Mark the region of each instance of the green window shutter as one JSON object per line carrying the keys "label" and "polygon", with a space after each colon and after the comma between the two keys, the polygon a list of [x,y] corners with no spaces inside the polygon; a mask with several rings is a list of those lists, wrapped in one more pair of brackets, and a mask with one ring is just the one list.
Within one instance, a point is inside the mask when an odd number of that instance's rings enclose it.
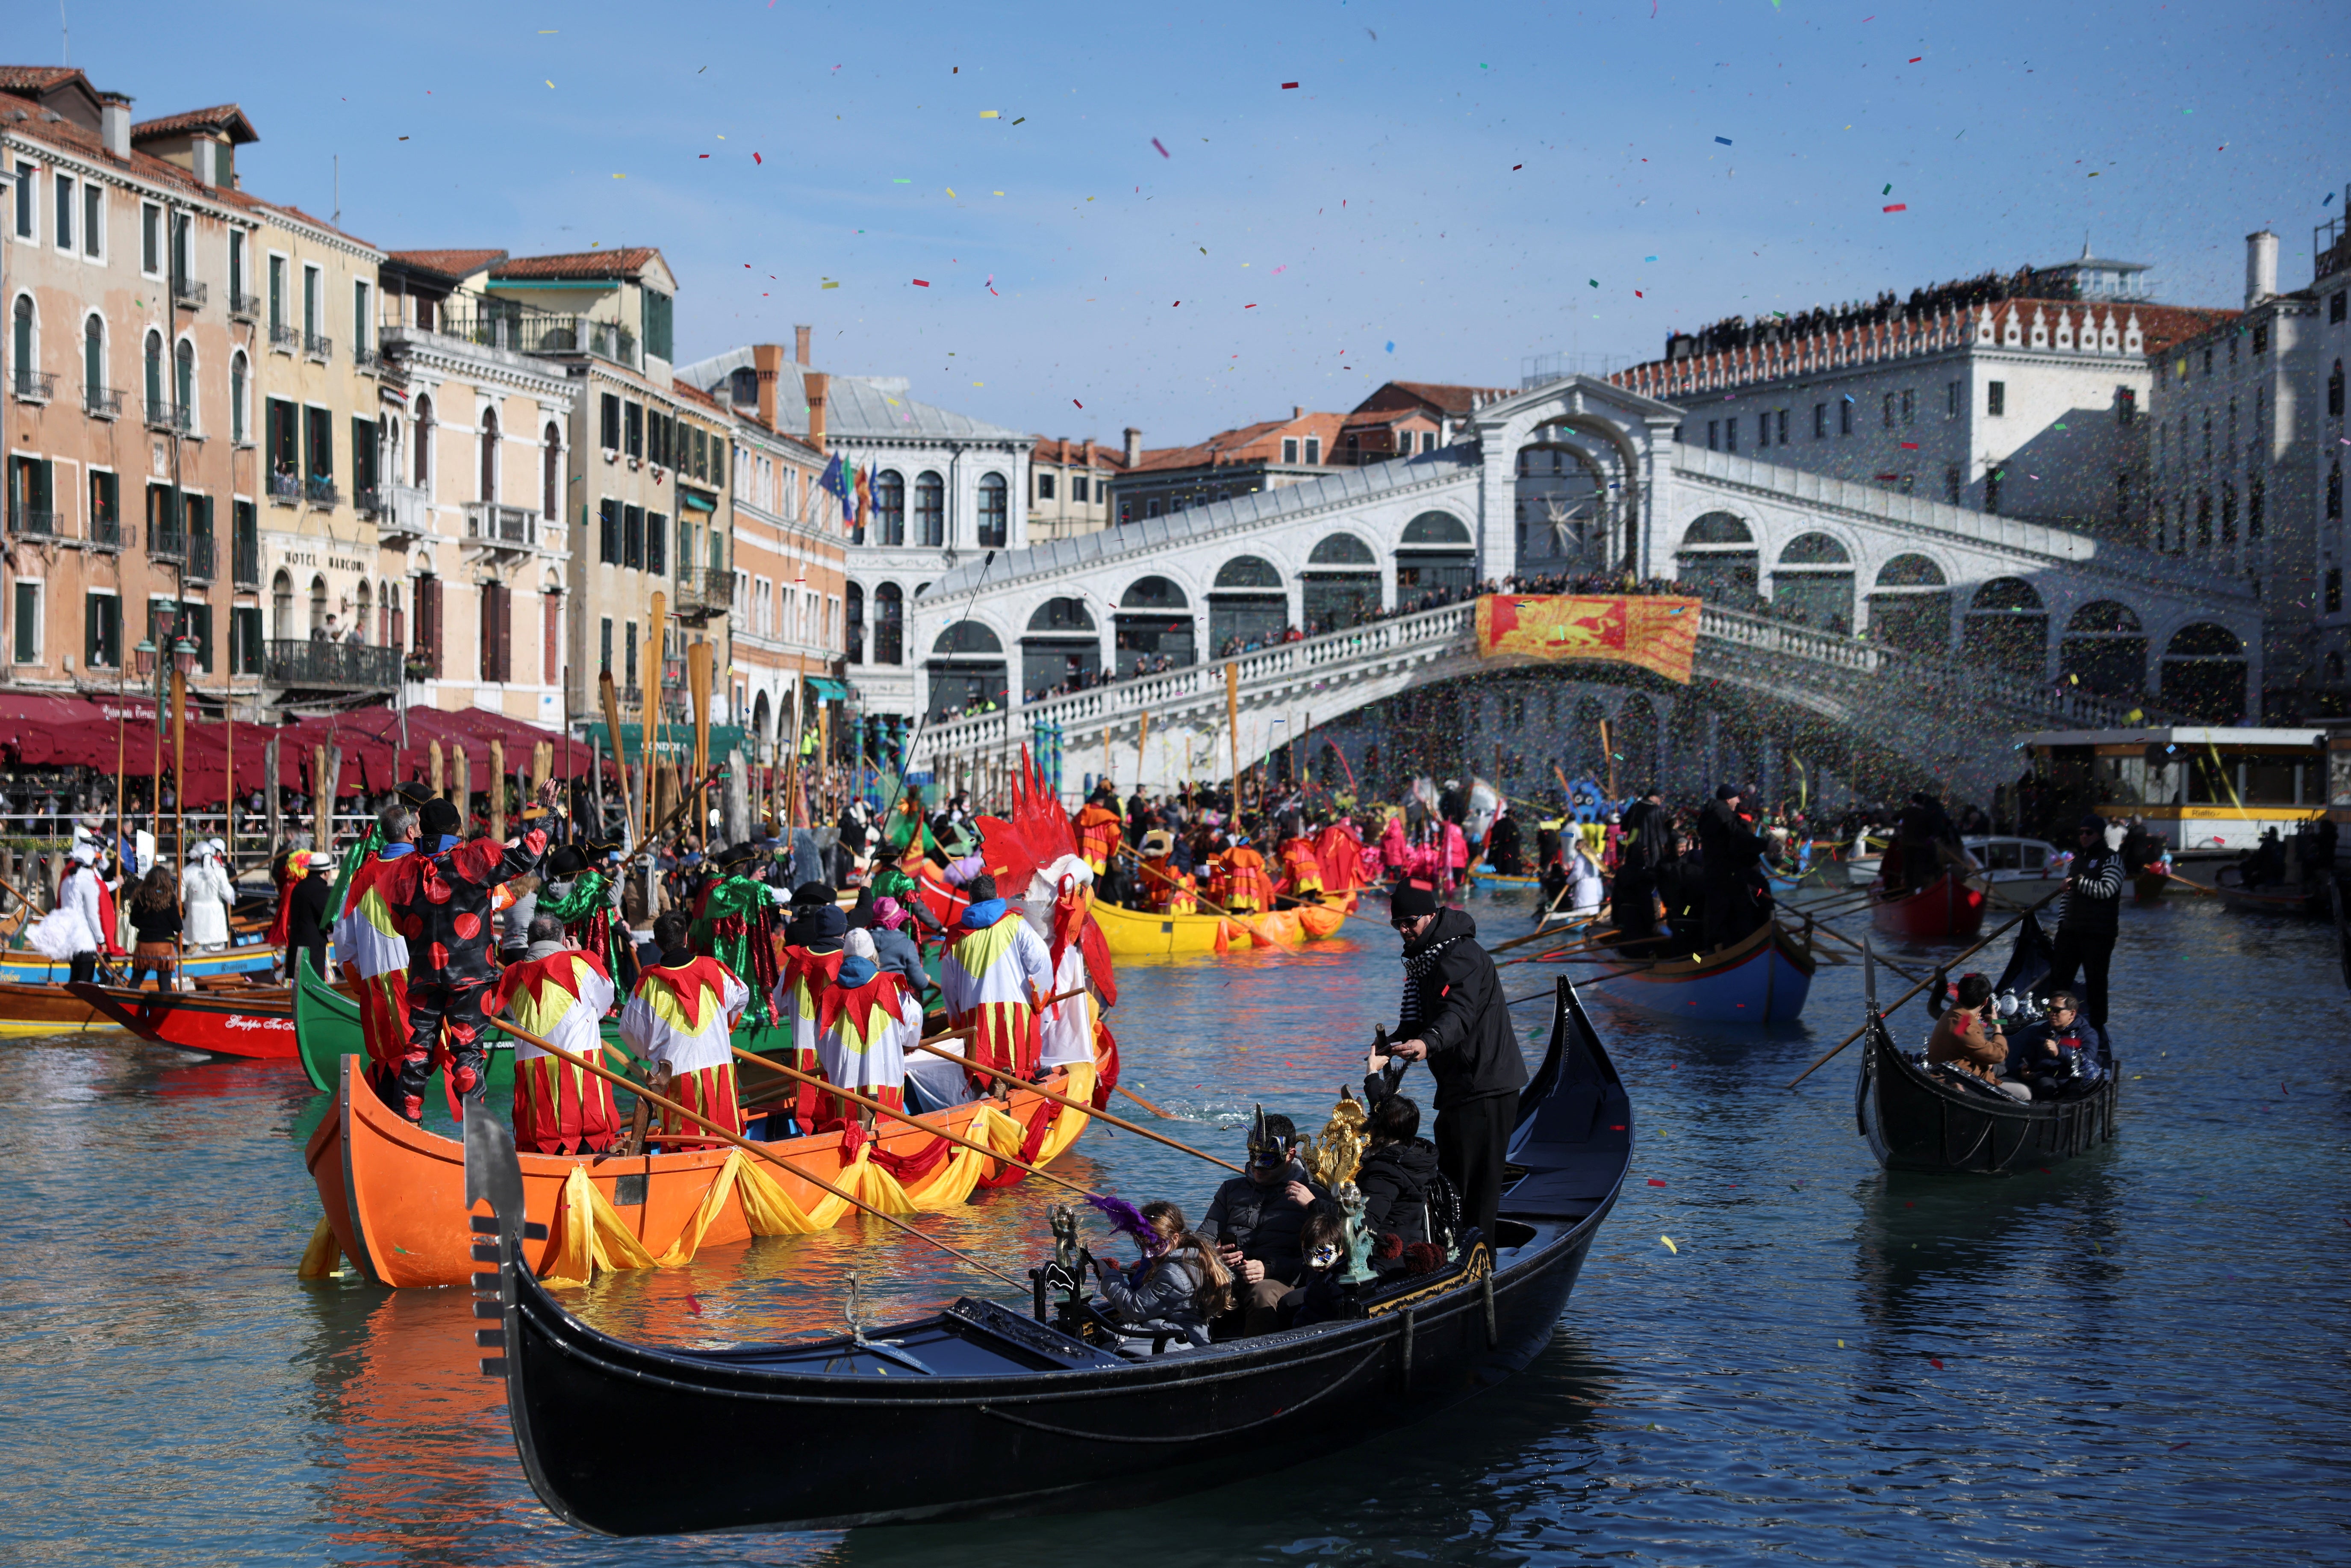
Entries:
{"label": "green window shutter", "polygon": [[84,659],[85,666],[102,667],[102,631],[100,620],[101,606],[105,601],[101,595],[88,594],[85,600],[85,638]]}
{"label": "green window shutter", "polygon": [[41,584],[18,581],[16,585],[14,610],[14,662],[20,664],[32,664],[37,659],[37,621]]}

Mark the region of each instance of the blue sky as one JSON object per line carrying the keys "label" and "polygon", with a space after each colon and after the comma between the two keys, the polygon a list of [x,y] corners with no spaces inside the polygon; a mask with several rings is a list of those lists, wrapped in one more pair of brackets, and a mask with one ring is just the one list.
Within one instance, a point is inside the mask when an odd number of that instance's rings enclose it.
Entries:
{"label": "blue sky", "polygon": [[[1556,351],[1652,357],[1672,328],[1872,294],[2095,249],[2153,264],[2159,298],[2185,304],[2238,303],[2245,233],[2275,229],[2287,287],[2309,281],[2312,225],[2341,213],[2351,153],[2341,82],[2351,48],[2351,10],[2326,3],[1928,5],[1876,0],[1632,0],[1612,5],[1441,6],[1365,0],[1172,6],[500,3],[187,7],[66,0],[72,62],[151,115],[237,100],[263,136],[238,162],[248,190],[327,214],[340,154],[343,226],[385,248],[482,245],[523,253],[656,245],[678,274],[681,359],[814,325],[821,367],[908,376],[923,399],[1036,433],[1173,444],[1301,405],[1343,410],[1387,378],[1515,385],[1523,356]],[[12,63],[55,63],[61,38],[50,0],[20,0],[0,22],[0,49]]]}

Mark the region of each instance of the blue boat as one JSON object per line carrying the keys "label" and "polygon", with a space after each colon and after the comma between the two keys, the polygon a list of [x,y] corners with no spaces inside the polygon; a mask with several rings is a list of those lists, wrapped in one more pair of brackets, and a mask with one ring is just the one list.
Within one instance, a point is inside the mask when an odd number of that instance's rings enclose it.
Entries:
{"label": "blue boat", "polygon": [[1743,1024],[1793,1022],[1802,1012],[1817,962],[1809,946],[1776,921],[1769,921],[1740,941],[1712,954],[1679,956],[1656,961],[1612,967],[1612,972],[1587,984],[1604,986],[1604,997],[1667,1018],[1694,1022]]}

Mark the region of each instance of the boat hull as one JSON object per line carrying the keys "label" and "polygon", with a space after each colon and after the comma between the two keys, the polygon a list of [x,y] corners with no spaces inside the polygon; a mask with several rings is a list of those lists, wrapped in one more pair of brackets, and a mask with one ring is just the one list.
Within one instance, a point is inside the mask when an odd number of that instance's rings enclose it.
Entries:
{"label": "boat hull", "polygon": [[1872,926],[1882,933],[1914,941],[1964,939],[1975,936],[1981,928],[1987,900],[1982,890],[1969,886],[1954,873],[1948,873],[1928,886],[1910,894],[1889,897],[1877,886],[1871,893]]}
{"label": "boat hull", "polygon": [[[193,979],[244,974],[267,974],[275,968],[279,950],[257,944],[227,947],[216,952],[191,951],[178,960],[179,976]],[[0,982],[31,985],[48,984],[62,986],[72,978],[70,962],[48,959],[45,955],[28,949],[10,951],[0,956]]]}
{"label": "boat hull", "polygon": [[85,1005],[150,1041],[227,1057],[254,1060],[291,1060],[297,1055],[296,1030],[289,992],[281,988],[183,992],[132,989],[128,988],[75,985],[64,988]]}
{"label": "boat hull", "polygon": [[1881,1021],[1872,1023],[1856,1087],[1856,1119],[1876,1158],[1888,1170],[1952,1174],[2006,1175],[2021,1169],[2042,1169],[2105,1144],[2114,1138],[2120,1075],[2111,1062],[2097,1092],[2078,1100],[2020,1103],[1943,1082],[1896,1051]]}
{"label": "boat hull", "polygon": [[1606,998],[1667,1017],[1694,1022],[1747,1024],[1790,1022],[1801,1016],[1816,965],[1810,949],[1775,921],[1768,921],[1747,937],[1717,953],[1619,969],[1604,977]]}
{"label": "boat hull", "polygon": [[2235,864],[2223,867],[2214,877],[2214,885],[2225,905],[2241,911],[2314,917],[2329,914],[2331,907],[2324,881],[2311,887],[2246,888],[2241,882],[2241,869]]}
{"label": "boat hull", "polygon": [[[885,1360],[846,1341],[689,1352],[634,1344],[598,1333],[564,1310],[525,1269],[502,1261],[496,1295],[504,1354],[484,1369],[502,1377],[525,1473],[549,1511],[575,1527],[617,1536],[826,1528],[1118,1509],[1325,1457],[1452,1406],[1520,1369],[1548,1345],[1598,1231],[1618,1196],[1632,1153],[1630,1102],[1564,984],[1552,1053],[1523,1097],[1510,1157],[1524,1171],[1503,1198],[1499,1267],[1489,1271],[1482,1241],[1448,1274],[1381,1288],[1364,1316],[1164,1354],[1112,1355],[1053,1327],[968,1300],[926,1322],[876,1330],[873,1343],[916,1345],[935,1362],[863,1369]],[[652,1472],[644,1463],[646,1432],[694,1433],[696,1463]],[[825,1435],[778,1463],[775,1433],[803,1426]]]}
{"label": "boat hull", "polygon": [[[350,993],[321,979],[309,966],[307,954],[296,954],[292,1005],[295,1026],[295,1055],[313,1089],[333,1093],[340,1081],[341,1059],[351,1056],[365,1058],[365,1045],[358,1002]],[[511,1041],[495,1031],[485,1040],[486,1092],[494,1098],[509,1096],[513,1088],[514,1071]],[[608,1019],[603,1030],[608,1043],[617,1038],[617,1023]]]}
{"label": "boat hull", "polygon": [[[399,1288],[462,1285],[472,1272],[465,1221],[464,1145],[397,1117],[366,1083],[361,1058],[345,1056],[339,1063],[337,1100],[308,1141],[306,1162],[340,1251],[372,1281]],[[552,1228],[566,1182],[575,1168],[585,1167],[591,1182],[646,1249],[659,1255],[676,1244],[731,1154],[722,1148],[605,1159],[524,1154],[519,1156],[529,1221]],[[830,1182],[845,1164],[838,1132],[768,1145],[794,1165]],[[701,1238],[704,1246],[747,1240],[753,1233],[736,1192]],[[763,1162],[763,1169],[803,1211],[818,1207],[828,1196],[815,1185]],[[901,1124],[876,1141],[884,1153],[914,1155],[931,1145],[931,1134]],[[942,1113],[947,1130],[962,1134],[979,1108],[977,1103]],[[1025,1124],[1040,1100],[1026,1089],[1015,1091],[1008,1111]],[[526,1259],[537,1270],[553,1258],[558,1239],[551,1238]],[[507,1103],[493,1095],[486,1103],[503,1117]],[[1068,1082],[1063,1074],[1048,1084],[1058,1092]]]}

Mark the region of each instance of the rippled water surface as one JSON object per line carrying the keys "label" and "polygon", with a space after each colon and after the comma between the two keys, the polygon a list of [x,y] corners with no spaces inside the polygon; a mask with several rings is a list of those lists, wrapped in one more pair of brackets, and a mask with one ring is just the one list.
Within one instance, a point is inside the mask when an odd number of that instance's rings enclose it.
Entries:
{"label": "rippled water surface", "polygon": [[[1823,967],[1802,1026],[1700,1034],[1593,1000],[1593,1014],[1632,1089],[1640,1141],[1627,1193],[1598,1240],[1552,1349],[1510,1385],[1376,1445],[1173,1504],[1040,1521],[621,1543],[573,1534],[539,1509],[517,1466],[497,1385],[475,1375],[465,1294],[297,1282],[293,1267],[319,1211],[299,1141],[324,1110],[292,1068],[199,1062],[112,1034],[0,1042],[0,1562],[547,1564],[1395,1561],[1710,1563],[1769,1556],[1802,1563],[2343,1563],[2351,1509],[2346,1461],[2346,999],[2324,926],[2242,916],[2188,899],[2125,911],[2114,1021],[2128,1079],[2116,1145],[2054,1170],[1997,1181],[1886,1176],[1855,1132],[1851,1052],[1791,1094],[1782,1085],[1857,1023],[1859,969]],[[1356,940],[1186,967],[1127,966],[1116,1022],[1135,1088],[1187,1121],[1161,1126],[1232,1155],[1254,1102],[1318,1124],[1397,989],[1394,938],[1366,925]],[[986,1286],[896,1232],[834,1233],[711,1249],[687,1270],[610,1277],[575,1297],[592,1322],[629,1335],[691,1344],[833,1325],[850,1267],[898,1307]],[[1201,1211],[1219,1172],[1097,1125],[1060,1166],[1072,1179]],[[919,1225],[1019,1270],[1043,1246],[1047,1193],[1031,1183]],[[695,1433],[644,1433],[650,1476],[693,1466]],[[1526,929],[1526,909],[1507,897],[1471,903],[1492,940]],[[823,1431],[777,1427],[776,1464]],[[1513,993],[1537,990],[1555,969],[1510,969]],[[1517,1010],[1532,1057],[1548,1009]]]}

